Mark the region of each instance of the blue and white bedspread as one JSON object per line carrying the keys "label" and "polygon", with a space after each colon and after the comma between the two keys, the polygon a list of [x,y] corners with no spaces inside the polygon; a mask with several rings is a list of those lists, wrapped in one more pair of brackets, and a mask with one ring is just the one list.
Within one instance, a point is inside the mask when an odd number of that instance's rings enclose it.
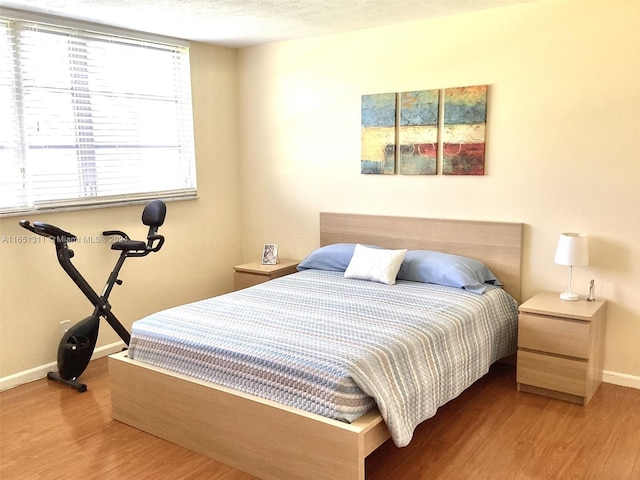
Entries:
{"label": "blue and white bedspread", "polygon": [[450,287],[404,281],[391,285],[345,278],[338,272],[307,270],[232,293],[162,311],[134,323],[129,350],[130,358],[341,421],[351,422],[377,404],[397,446],[407,446],[417,425],[436,413],[437,408],[455,397],[486,373],[493,362],[516,351],[517,302],[498,287],[481,295]]}

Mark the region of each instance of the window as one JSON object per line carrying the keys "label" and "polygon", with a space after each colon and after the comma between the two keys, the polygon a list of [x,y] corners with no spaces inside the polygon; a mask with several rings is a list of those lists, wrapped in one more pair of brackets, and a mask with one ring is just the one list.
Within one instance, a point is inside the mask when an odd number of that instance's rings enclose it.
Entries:
{"label": "window", "polygon": [[69,206],[80,206],[156,198],[189,197],[197,194],[193,136],[188,45],[135,38],[93,28],[78,28],[0,16],[0,214]]}

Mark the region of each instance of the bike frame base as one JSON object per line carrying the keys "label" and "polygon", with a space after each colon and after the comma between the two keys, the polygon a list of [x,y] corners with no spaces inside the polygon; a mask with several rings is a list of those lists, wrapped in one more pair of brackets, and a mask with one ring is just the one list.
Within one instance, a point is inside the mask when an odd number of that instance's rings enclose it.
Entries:
{"label": "bike frame base", "polygon": [[82,393],[87,391],[87,385],[79,382],[75,380],[68,380],[64,379],[60,376],[58,372],[51,371],[47,373],[47,379],[59,382],[77,390]]}

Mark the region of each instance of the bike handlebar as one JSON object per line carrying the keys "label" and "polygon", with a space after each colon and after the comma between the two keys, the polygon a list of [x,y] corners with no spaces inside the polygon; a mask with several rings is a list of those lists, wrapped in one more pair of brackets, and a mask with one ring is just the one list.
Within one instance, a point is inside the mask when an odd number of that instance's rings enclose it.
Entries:
{"label": "bike handlebar", "polygon": [[149,235],[147,238],[149,242],[153,245],[154,241],[158,241],[158,243],[153,246],[150,250],[152,252],[158,252],[161,248],[163,245],[165,240],[164,236],[156,234],[154,235]]}
{"label": "bike handlebar", "polygon": [[112,236],[117,235],[128,241],[130,238],[125,232],[118,230],[106,230],[108,231],[103,231],[103,236]]}
{"label": "bike handlebar", "polygon": [[74,235],[55,226],[41,222],[33,222],[33,225],[27,220],[22,220],[18,222],[22,227],[36,234],[50,238],[56,242],[63,243],[73,242],[77,241],[77,237]]}

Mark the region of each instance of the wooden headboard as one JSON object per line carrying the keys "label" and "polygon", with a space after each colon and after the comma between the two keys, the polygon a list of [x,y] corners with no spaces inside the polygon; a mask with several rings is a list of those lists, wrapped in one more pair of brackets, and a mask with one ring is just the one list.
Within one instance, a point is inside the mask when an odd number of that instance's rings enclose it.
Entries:
{"label": "wooden headboard", "polygon": [[523,223],[516,223],[437,219],[333,213],[320,212],[320,246],[336,243],[359,243],[376,245],[388,248],[399,248],[433,250],[469,257],[483,262],[501,280],[504,289],[520,303],[522,242]]}

